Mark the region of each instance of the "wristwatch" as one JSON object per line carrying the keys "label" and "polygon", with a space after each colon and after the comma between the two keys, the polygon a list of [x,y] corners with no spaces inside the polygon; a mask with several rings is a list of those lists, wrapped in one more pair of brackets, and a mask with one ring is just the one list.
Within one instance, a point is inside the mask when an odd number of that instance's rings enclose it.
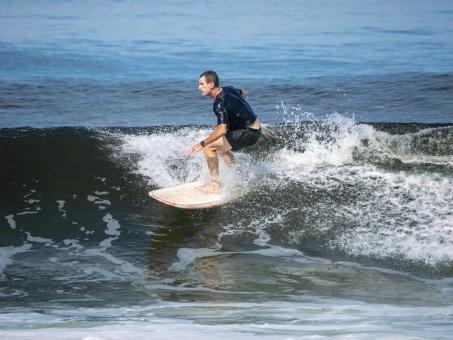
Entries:
{"label": "wristwatch", "polygon": [[204,140],[199,143],[203,148],[205,147],[205,143]]}

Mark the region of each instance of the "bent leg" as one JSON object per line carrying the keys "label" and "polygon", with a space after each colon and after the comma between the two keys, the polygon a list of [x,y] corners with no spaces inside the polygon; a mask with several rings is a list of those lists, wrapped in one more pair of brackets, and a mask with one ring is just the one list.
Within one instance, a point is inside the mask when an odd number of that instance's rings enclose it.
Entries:
{"label": "bent leg", "polygon": [[201,187],[198,189],[204,192],[216,193],[220,192],[219,166],[219,161],[216,150],[209,146],[206,146],[204,149],[205,156],[207,161],[208,168],[211,176],[211,184],[207,186]]}
{"label": "bent leg", "polygon": [[231,166],[234,162],[234,154],[229,151],[225,151],[227,152],[222,152],[221,155],[223,159],[226,164]]}
{"label": "bent leg", "polygon": [[219,161],[218,157],[217,152],[221,152],[222,158],[227,164],[231,164],[234,160],[234,156],[228,151],[232,148],[224,136],[215,142],[205,146],[204,151],[211,177],[211,184],[206,186],[201,187],[197,188],[201,191],[209,193],[220,193],[221,191],[220,185],[219,168]]}

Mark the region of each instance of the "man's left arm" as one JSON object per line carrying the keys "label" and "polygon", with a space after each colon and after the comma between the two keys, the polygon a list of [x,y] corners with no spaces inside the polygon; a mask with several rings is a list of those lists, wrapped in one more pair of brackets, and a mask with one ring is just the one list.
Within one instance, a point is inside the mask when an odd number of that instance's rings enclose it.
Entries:
{"label": "man's left arm", "polygon": [[246,97],[247,95],[247,91],[244,89],[237,88],[238,91],[240,92],[241,96]]}

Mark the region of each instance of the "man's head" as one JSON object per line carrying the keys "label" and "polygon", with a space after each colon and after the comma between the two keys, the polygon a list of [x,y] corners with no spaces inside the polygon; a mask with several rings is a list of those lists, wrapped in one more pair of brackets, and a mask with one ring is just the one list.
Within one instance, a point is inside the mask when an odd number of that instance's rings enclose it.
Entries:
{"label": "man's head", "polygon": [[206,71],[200,75],[199,82],[199,91],[200,89],[202,95],[205,96],[215,97],[215,90],[213,94],[213,90],[220,88],[219,87],[219,79],[217,75],[214,71]]}
{"label": "man's head", "polygon": [[212,82],[214,83],[214,87],[219,87],[219,78],[216,72],[212,71],[208,70],[210,71],[206,71],[200,75],[200,78],[204,77],[207,83],[211,83]]}

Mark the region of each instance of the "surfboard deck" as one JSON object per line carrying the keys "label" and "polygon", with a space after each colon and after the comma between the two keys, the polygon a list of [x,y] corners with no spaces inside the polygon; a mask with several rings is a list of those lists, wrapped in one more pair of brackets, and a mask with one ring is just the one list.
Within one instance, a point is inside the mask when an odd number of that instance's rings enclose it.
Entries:
{"label": "surfboard deck", "polygon": [[204,184],[200,182],[190,182],[171,187],[154,190],[149,192],[149,196],[165,204],[179,208],[186,209],[204,209],[219,206],[225,203],[224,195],[220,194],[203,193],[196,188]]}

